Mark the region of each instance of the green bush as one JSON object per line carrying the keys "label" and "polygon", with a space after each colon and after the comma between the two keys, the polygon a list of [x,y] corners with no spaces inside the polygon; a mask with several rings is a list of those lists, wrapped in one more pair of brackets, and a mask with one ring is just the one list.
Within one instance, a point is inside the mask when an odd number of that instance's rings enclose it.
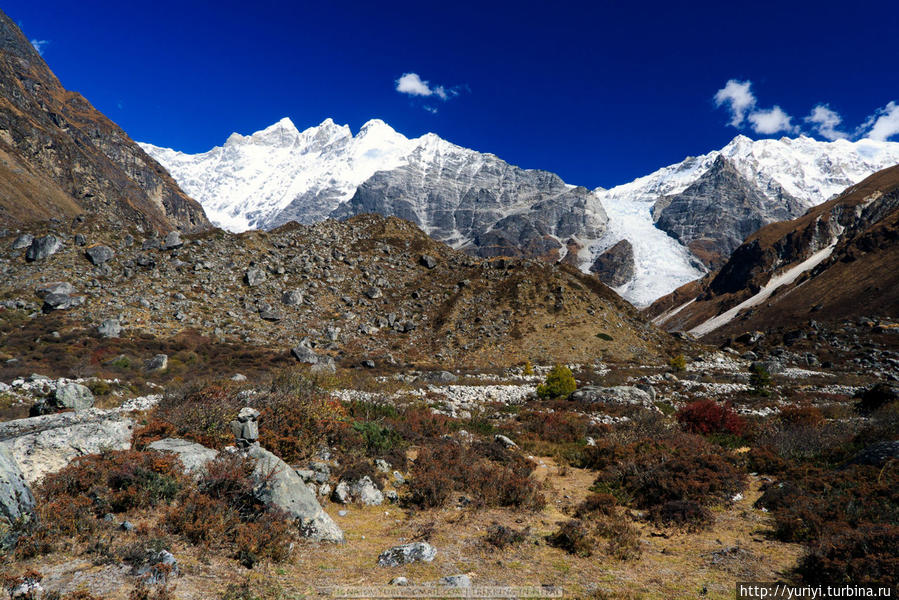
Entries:
{"label": "green bush", "polygon": [[537,386],[537,393],[540,398],[551,398],[566,397],[576,390],[577,384],[571,371],[567,366],[561,365],[555,365],[548,374],[544,383]]}
{"label": "green bush", "polygon": [[678,354],[669,361],[669,366],[676,372],[683,372],[686,368],[686,357],[682,354]]}
{"label": "green bush", "polygon": [[760,363],[754,363],[750,369],[750,384],[754,393],[760,396],[769,396],[772,383],[771,373]]}

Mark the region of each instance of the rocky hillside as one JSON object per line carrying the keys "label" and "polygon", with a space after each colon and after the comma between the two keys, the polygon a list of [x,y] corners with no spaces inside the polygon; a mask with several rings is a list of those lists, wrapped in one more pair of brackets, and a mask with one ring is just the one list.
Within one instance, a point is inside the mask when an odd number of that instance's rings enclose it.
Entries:
{"label": "rocky hillside", "polygon": [[105,218],[125,221],[145,229],[166,232],[174,229],[190,230],[209,226],[202,207],[183,192],[167,172],[151,158],[118,127],[98,111],[80,94],[66,90],[12,20],[0,11],[0,191],[0,222],[4,225],[70,217],[83,213],[103,214]]}
{"label": "rocky hillside", "polygon": [[239,235],[218,231],[187,237],[146,238],[134,230],[115,230],[100,221],[90,219],[30,235],[3,238],[1,297],[8,308],[23,310],[40,320],[41,312],[64,315],[71,325],[95,329],[108,320],[116,336],[121,326],[128,338],[169,339],[187,332],[246,347],[269,348],[307,363],[400,364],[487,366],[518,364],[528,359],[542,362],[589,361],[607,358],[651,360],[668,352],[672,338],[647,324],[633,308],[594,278],[572,267],[531,260],[480,260],[434,241],[408,221],[365,214],[342,222],[328,221],[312,226],[293,224],[268,232],[249,232]]}
{"label": "rocky hillside", "polygon": [[653,304],[647,313],[669,330],[686,330],[698,335],[719,338],[744,331],[802,325],[810,319],[832,321],[864,315],[896,316],[899,312],[899,182],[898,166],[881,171],[848,189],[836,198],[810,210],[798,219],[772,224],[751,235],[719,270],[698,281],[688,284]]}

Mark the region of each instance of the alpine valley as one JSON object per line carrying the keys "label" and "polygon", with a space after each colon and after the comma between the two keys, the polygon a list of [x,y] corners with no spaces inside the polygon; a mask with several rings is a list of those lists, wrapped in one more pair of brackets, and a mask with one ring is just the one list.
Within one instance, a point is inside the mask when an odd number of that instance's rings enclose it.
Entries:
{"label": "alpine valley", "polygon": [[[527,170],[429,134],[411,140],[375,119],[355,133],[329,120],[300,132],[288,119],[195,156],[136,142],[83,96],[64,87],[16,22],[0,12],[0,596],[16,600],[278,600],[347,597],[555,597],[587,600],[734,598],[734,581],[786,581],[800,591],[874,584],[899,591],[899,142],[735,138],[724,147],[607,190],[578,187],[547,171]],[[127,74],[158,92],[162,74],[130,60]],[[118,3],[133,15],[126,32],[159,8]],[[93,2],[72,8],[95,18]],[[95,43],[79,29],[78,44]]]}

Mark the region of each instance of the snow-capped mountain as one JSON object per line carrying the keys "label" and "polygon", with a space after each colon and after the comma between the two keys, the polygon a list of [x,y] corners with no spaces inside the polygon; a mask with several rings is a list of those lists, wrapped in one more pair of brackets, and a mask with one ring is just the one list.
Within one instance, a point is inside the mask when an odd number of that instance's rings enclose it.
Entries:
{"label": "snow-capped mountain", "polygon": [[[511,253],[574,260],[582,270],[617,264],[616,283],[624,272],[630,280],[614,289],[640,307],[701,276],[726,257],[747,232],[775,220],[795,217],[876,171],[899,163],[899,143],[867,140],[820,142],[807,137],[758,140],[738,136],[722,149],[685,160],[620,186],[592,191],[570,185],[546,171],[520,169],[492,155],[460,147],[431,134],[410,140],[378,119],[367,122],[356,135],[329,119],[301,132],[286,118],[270,127],[248,136],[232,134],[223,146],[195,156],[143,143],[142,148],[167,168],[186,192],[201,202],[211,221],[231,231],[274,227],[293,219],[305,223],[366,212],[378,212],[410,219],[435,238],[483,257]],[[623,239],[630,241],[631,251],[617,254],[614,261],[596,259]]]}

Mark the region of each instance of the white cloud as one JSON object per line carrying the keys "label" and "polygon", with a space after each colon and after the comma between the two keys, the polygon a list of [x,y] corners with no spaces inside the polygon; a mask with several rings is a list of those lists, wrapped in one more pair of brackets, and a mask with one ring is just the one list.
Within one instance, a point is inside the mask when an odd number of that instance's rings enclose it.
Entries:
{"label": "white cloud", "polygon": [[819,134],[826,139],[831,141],[839,139],[846,139],[850,136],[846,133],[837,129],[842,121],[842,117],[835,111],[825,104],[819,104],[813,108],[812,112],[808,116],[804,118],[804,122],[811,124]]}
{"label": "white cloud", "polygon": [[438,111],[437,107],[435,107],[431,105],[423,105],[423,109],[435,115]]}
{"label": "white cloud", "polygon": [[727,105],[732,117],[730,122],[730,126],[739,127],[743,122],[747,111],[751,110],[756,105],[756,99],[751,90],[751,81],[742,82],[735,79],[730,79],[722,89],[718,90],[714,97],[715,102],[717,106]]}
{"label": "white cloud", "polygon": [[754,131],[761,134],[766,135],[774,134],[782,131],[789,133],[799,133],[799,127],[792,125],[792,118],[779,107],[776,104],[772,109],[766,109],[756,110],[749,114],[748,119]]}
{"label": "white cloud", "polygon": [[[396,82],[395,91],[415,97],[435,97],[441,100],[446,101],[460,94],[460,91],[469,89],[465,85],[448,88],[442,85],[436,85],[432,86],[429,81],[422,80],[418,73],[404,73]],[[433,114],[438,112],[438,108],[431,104],[421,106],[427,111]]]}
{"label": "white cloud", "polygon": [[885,141],[894,136],[899,135],[899,105],[895,101],[891,101],[883,108],[878,110],[862,125],[860,129],[867,132],[862,136],[874,140]]}
{"label": "white cloud", "polygon": [[43,56],[46,46],[50,44],[50,40],[46,40],[32,39],[30,41],[32,45],[39,54],[39,55]]}

